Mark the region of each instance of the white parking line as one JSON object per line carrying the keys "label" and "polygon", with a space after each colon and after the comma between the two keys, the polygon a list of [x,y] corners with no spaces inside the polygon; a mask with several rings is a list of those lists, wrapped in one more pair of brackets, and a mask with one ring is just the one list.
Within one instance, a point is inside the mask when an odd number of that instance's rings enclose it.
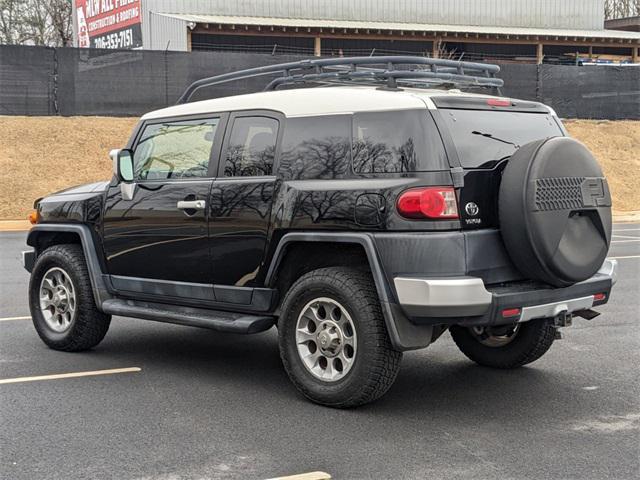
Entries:
{"label": "white parking line", "polygon": [[316,471],[317,472],[312,472],[282,477],[276,477],[267,480],[330,480],[331,476],[326,472]]}
{"label": "white parking line", "polygon": [[5,321],[25,320],[28,320],[32,318],[29,316],[19,316],[17,317],[10,317],[0,318],[0,322]]}
{"label": "white parking line", "polygon": [[116,369],[92,371],[78,372],[37,376],[27,377],[21,377],[5,379],[0,379],[0,384],[4,384],[50,380],[72,378],[115,374],[140,372],[142,368],[136,367],[128,367],[126,368],[120,368]]}
{"label": "white parking line", "polygon": [[640,238],[632,240],[612,240],[611,243],[627,243],[640,242]]}
{"label": "white parking line", "polygon": [[615,233],[611,236],[619,238],[634,239],[640,239],[640,237],[636,236],[626,235],[620,235]]}
{"label": "white parking line", "polygon": [[625,259],[640,258],[640,255],[631,255],[629,256],[620,256],[606,257],[609,259]]}
{"label": "white parking line", "polygon": [[640,231],[640,228],[632,228],[630,229],[613,229],[613,232],[619,232],[636,231]]}

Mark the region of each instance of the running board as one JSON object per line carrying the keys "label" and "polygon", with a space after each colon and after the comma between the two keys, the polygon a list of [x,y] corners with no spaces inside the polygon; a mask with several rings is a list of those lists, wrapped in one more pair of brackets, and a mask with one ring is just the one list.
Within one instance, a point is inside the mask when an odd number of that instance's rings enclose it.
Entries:
{"label": "running board", "polygon": [[266,315],[255,315],[235,313],[216,310],[186,307],[139,301],[118,299],[110,299],[103,302],[102,311],[108,314],[190,326],[205,328],[225,332],[244,334],[258,333],[270,329],[275,323],[275,317]]}

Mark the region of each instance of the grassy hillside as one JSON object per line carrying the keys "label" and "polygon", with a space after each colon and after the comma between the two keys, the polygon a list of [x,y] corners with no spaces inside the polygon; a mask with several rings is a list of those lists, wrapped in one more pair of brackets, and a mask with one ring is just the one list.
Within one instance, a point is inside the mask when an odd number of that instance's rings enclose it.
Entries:
{"label": "grassy hillside", "polygon": [[111,178],[111,162],[108,155],[110,149],[124,146],[137,120],[132,118],[85,117],[22,117],[0,116],[0,135],[2,139],[0,151],[0,168],[3,173],[0,177],[0,219],[24,219],[32,207],[34,199],[70,186]]}
{"label": "grassy hillside", "polygon": [[640,121],[587,121],[582,120],[564,122],[567,128],[572,136],[586,144],[601,164],[612,192],[614,211],[620,212],[639,211],[640,205]]}

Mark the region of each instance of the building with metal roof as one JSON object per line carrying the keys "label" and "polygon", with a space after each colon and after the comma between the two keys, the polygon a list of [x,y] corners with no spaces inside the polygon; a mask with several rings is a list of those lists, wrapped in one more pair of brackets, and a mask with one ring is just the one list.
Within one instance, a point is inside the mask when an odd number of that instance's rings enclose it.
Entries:
{"label": "building with metal roof", "polygon": [[[416,54],[447,58],[496,61],[554,62],[562,59],[606,55],[635,63],[639,61],[640,32],[605,29],[605,0],[300,0],[230,1],[226,0],[123,0],[119,3],[138,4],[140,35],[139,41],[119,40],[103,30],[105,22],[96,23],[101,14],[84,16],[89,31],[113,40],[94,42],[100,46],[112,44],[160,50],[217,50],[311,55]],[[76,17],[77,31],[81,22]]]}

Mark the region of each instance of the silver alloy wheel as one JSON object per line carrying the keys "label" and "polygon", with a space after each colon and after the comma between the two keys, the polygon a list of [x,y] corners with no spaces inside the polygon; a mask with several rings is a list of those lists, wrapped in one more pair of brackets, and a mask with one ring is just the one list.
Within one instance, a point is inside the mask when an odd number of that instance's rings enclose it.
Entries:
{"label": "silver alloy wheel", "polygon": [[355,327],[352,318],[344,307],[338,302],[330,298],[322,297],[313,300],[306,304],[299,315],[296,326],[296,341],[298,354],[307,370],[316,378],[325,382],[334,382],[340,380],[350,371],[355,361],[357,350],[357,340]]}
{"label": "silver alloy wheel", "polygon": [[516,337],[520,327],[520,323],[515,325],[500,327],[471,327],[470,330],[473,336],[482,344],[489,347],[502,347],[510,343]]}
{"label": "silver alloy wheel", "polygon": [[61,333],[69,329],[76,315],[76,292],[72,281],[68,274],[62,269],[57,266],[48,270],[44,275],[41,282],[39,292],[40,305],[41,311],[45,321],[50,328],[56,332]]}

